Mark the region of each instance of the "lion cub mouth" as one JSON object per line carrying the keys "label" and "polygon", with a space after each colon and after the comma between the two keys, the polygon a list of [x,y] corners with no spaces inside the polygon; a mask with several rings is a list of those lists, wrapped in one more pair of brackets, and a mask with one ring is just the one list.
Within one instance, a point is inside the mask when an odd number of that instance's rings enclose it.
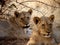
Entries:
{"label": "lion cub mouth", "polygon": [[43,34],[43,37],[50,38],[51,36],[51,34]]}
{"label": "lion cub mouth", "polygon": [[30,26],[31,25],[27,25],[23,26],[23,28],[29,28]]}

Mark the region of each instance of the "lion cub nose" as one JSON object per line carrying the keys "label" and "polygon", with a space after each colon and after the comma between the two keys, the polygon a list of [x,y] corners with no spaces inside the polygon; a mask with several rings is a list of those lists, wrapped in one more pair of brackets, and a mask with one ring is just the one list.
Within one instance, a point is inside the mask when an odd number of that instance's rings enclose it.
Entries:
{"label": "lion cub nose", "polygon": [[49,33],[51,32],[46,32]]}
{"label": "lion cub nose", "polygon": [[47,37],[50,33],[51,32],[47,32]]}

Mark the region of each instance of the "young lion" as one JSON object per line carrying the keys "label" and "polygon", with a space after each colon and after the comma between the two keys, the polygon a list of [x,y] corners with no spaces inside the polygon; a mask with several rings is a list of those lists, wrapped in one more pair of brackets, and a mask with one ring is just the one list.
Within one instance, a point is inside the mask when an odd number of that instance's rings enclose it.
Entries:
{"label": "young lion", "polygon": [[12,28],[11,29],[7,29],[9,30],[9,34],[11,35],[15,34],[14,35],[19,38],[21,37],[25,37],[24,28],[28,28],[29,27],[28,23],[29,24],[30,17],[32,13],[32,10],[30,8],[27,12],[23,11],[19,13],[20,12],[16,11],[14,12],[14,16],[8,16],[2,15],[0,16],[0,20],[3,19],[7,19],[7,20],[10,24]]}
{"label": "young lion", "polygon": [[16,26],[13,28],[17,27],[16,28],[20,27],[18,28],[23,27],[23,28],[27,26],[28,26],[28,24],[30,19],[31,13],[32,15],[32,10],[30,9],[29,8],[28,12],[23,11],[19,13],[20,12],[16,11],[14,12],[14,16],[1,15],[0,18],[0,20],[4,19],[8,21],[12,26]]}
{"label": "young lion", "polygon": [[[15,11],[14,13],[14,17],[10,18],[9,21],[13,26],[14,24],[17,28],[19,27],[20,29],[20,27],[24,28],[28,27],[29,22],[31,14],[32,14],[32,10],[30,10],[32,9],[28,10],[28,12],[23,11],[19,13],[20,12]],[[18,27],[17,26],[18,24]]]}
{"label": "young lion", "polygon": [[57,45],[57,44],[54,39],[52,35],[53,35],[52,27],[54,20],[54,15],[49,16],[51,17],[42,16],[41,18],[37,17],[34,17],[33,20],[37,28],[37,30],[34,30],[34,27],[33,30],[33,31],[29,41],[28,41],[27,45]]}

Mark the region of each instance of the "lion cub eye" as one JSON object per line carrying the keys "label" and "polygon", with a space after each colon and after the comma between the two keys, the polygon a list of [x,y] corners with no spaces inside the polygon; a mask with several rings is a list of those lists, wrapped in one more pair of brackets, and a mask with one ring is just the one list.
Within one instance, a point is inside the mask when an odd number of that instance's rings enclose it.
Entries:
{"label": "lion cub eye", "polygon": [[20,19],[23,20],[23,18]]}
{"label": "lion cub eye", "polygon": [[42,24],[42,26],[45,26],[45,24]]}
{"label": "lion cub eye", "polygon": [[29,17],[26,18],[29,19]]}

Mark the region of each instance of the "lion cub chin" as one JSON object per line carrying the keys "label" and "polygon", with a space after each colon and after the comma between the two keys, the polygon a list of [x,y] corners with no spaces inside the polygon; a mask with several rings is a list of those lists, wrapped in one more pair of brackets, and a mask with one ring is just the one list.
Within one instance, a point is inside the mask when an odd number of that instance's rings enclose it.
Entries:
{"label": "lion cub chin", "polygon": [[54,20],[54,15],[49,16],[51,17],[42,16],[41,18],[37,17],[34,17],[33,19],[34,23],[36,26],[37,30],[36,31],[33,27],[33,31],[31,35],[30,39],[27,44],[28,45],[57,45],[57,44],[54,39],[53,37],[53,33],[52,28]]}

